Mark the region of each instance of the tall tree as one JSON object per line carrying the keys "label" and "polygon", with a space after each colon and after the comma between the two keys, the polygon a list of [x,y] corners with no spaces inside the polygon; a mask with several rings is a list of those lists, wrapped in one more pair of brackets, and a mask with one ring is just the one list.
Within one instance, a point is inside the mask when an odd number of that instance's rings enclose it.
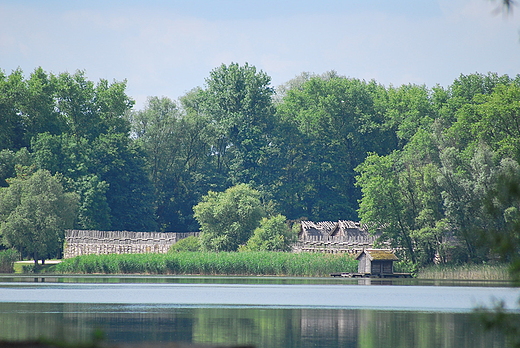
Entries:
{"label": "tall tree", "polygon": [[156,211],[159,226],[162,230],[189,231],[197,230],[198,226],[193,217],[193,212],[192,208],[209,189],[205,183],[211,178],[211,171],[209,165],[208,124],[202,115],[195,111],[196,92],[187,94],[182,100],[185,106],[182,110],[170,99],[153,97],[149,99],[144,109],[130,114],[133,134],[145,152],[152,183],[155,189]]}
{"label": "tall tree", "polygon": [[287,214],[289,218],[305,217],[322,220],[357,219],[358,199],[361,198],[359,189],[355,187],[355,175],[354,168],[362,162],[368,152],[389,153],[395,146],[395,134],[385,131],[384,114],[375,99],[384,97],[385,88],[373,82],[367,82],[330,74],[325,77],[314,77],[305,82],[298,88],[289,90],[281,103],[277,105],[278,116],[286,129],[286,136],[281,145],[286,156],[280,192],[286,198],[282,207],[293,210]]}
{"label": "tall tree", "polygon": [[64,73],[52,77],[56,87],[56,108],[60,116],[65,122],[67,126],[67,132],[91,140],[102,134],[117,133],[122,133],[127,134],[129,130],[129,125],[123,115],[135,104],[125,93],[126,81],[109,84],[107,80],[101,79],[97,85],[87,79],[83,71],[78,71],[74,74]]}
{"label": "tall tree", "polygon": [[76,194],[64,192],[59,180],[47,171],[40,170],[29,176],[12,179],[8,188],[0,188],[0,231],[6,243],[20,252],[24,255],[30,255],[36,263],[38,259],[44,259],[57,255],[63,246],[65,228],[71,228],[76,215],[78,198]]}
{"label": "tall tree", "polygon": [[133,142],[123,134],[101,135],[92,142],[92,159],[90,172],[96,174],[100,181],[108,183],[108,188],[106,192],[106,200],[110,209],[111,229],[116,230],[145,231],[153,231],[157,229],[154,212],[155,211],[153,189],[147,170],[144,153],[141,147]]}
{"label": "tall tree", "polygon": [[270,144],[269,136],[273,121],[273,114],[272,97],[274,90],[270,85],[270,77],[265,73],[247,64],[241,66],[235,62],[229,65],[222,65],[210,72],[210,77],[206,79],[206,87],[201,93],[201,99],[200,108],[213,128],[212,156],[216,165],[217,172],[225,180],[228,176],[232,184],[243,182],[261,184],[269,175],[269,168],[266,164],[266,151]]}
{"label": "tall tree", "polygon": [[24,98],[26,88],[23,79],[22,70],[14,70],[8,77],[0,70],[0,149],[8,149],[17,150],[26,145],[24,142],[24,126],[18,109],[19,104]]}

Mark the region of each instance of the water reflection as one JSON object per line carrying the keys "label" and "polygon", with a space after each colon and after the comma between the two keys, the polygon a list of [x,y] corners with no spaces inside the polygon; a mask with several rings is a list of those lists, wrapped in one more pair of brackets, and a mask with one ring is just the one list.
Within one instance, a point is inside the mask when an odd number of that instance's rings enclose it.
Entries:
{"label": "water reflection", "polygon": [[[134,342],[184,342],[222,344],[252,344],[257,347],[405,347],[462,347],[506,347],[505,338],[498,332],[486,332],[470,312],[472,307],[455,311],[453,304],[442,310],[440,302],[431,306],[435,311],[425,311],[426,304],[406,311],[398,310],[404,306],[394,306],[394,310],[375,310],[373,304],[384,299],[385,305],[402,301],[413,305],[418,298],[431,303],[452,298],[454,303],[464,302],[464,297],[480,294],[481,298],[511,292],[516,302],[518,289],[505,289],[506,282],[457,282],[408,279],[390,280],[376,279],[294,278],[269,277],[166,277],[58,276],[0,276],[0,336],[0,340],[24,340],[45,337],[73,342],[87,342],[93,331],[99,328],[105,332],[108,344]],[[323,306],[318,304],[325,298],[344,303],[346,298],[353,298],[356,306]],[[252,298],[249,305],[236,306],[238,294]],[[286,305],[255,305],[259,297],[272,304],[277,301]],[[217,295],[224,297],[210,306],[209,299]],[[293,298],[298,298],[296,307],[291,304]],[[230,296],[234,300],[224,305]],[[150,298],[158,303],[149,303]],[[79,299],[68,301],[68,297]]]}
{"label": "water reflection", "polygon": [[87,341],[95,328],[101,328],[107,335],[107,343],[140,342],[179,342],[241,344],[253,344],[257,347],[434,347],[505,347],[504,337],[497,333],[486,333],[470,313],[433,313],[423,312],[334,309],[280,308],[188,307],[156,305],[64,304],[56,303],[0,303],[0,339],[16,340],[44,337],[65,338],[69,341]]}

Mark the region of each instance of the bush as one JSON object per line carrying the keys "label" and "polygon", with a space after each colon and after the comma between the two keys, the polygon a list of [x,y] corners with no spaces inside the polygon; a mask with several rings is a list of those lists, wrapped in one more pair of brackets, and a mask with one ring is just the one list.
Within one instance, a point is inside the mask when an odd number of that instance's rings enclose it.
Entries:
{"label": "bush", "polygon": [[245,246],[244,246],[238,250],[251,251],[290,251],[292,242],[294,242],[296,235],[292,233],[292,232],[287,225],[285,216],[281,215],[279,215],[269,218],[263,218],[260,222],[260,226],[254,230],[253,236],[248,241]]}
{"label": "bush", "polygon": [[10,249],[6,250],[0,251],[0,273],[14,273],[14,262],[15,262],[19,259],[19,255],[17,251],[13,249]]}
{"label": "bush", "polygon": [[199,251],[201,246],[200,243],[200,239],[197,237],[193,236],[189,236],[189,237],[182,239],[174,244],[169,248],[169,252],[192,252]]}
{"label": "bush", "polygon": [[202,201],[193,207],[195,218],[201,227],[201,232],[200,239],[203,250],[208,251],[235,251],[249,240],[255,228],[259,226],[260,220],[266,215],[261,200],[262,194],[258,191],[245,184],[240,184],[229,188],[223,192],[216,192],[210,191],[207,195],[202,198]]}

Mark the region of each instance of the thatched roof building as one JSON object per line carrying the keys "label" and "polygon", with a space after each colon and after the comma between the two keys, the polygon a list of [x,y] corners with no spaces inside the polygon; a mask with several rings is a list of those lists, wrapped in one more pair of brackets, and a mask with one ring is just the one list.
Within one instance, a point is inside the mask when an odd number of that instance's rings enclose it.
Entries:
{"label": "thatched roof building", "polygon": [[370,237],[367,227],[358,222],[346,220],[340,220],[336,222],[328,221],[317,222],[307,221],[301,221],[301,225],[298,239],[303,240],[314,237],[325,238],[325,239],[334,237],[334,238],[339,240],[344,239],[348,239],[354,237]]}

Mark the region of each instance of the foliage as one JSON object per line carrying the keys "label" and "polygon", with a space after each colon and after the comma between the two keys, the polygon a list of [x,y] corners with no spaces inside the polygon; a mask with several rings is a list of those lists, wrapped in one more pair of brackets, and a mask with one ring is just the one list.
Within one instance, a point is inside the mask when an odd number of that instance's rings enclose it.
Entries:
{"label": "foliage", "polygon": [[3,181],[14,176],[16,165],[32,166],[47,170],[54,174],[60,173],[62,183],[67,189],[76,191],[80,198],[79,218],[75,223],[75,228],[150,230],[156,230],[152,188],[147,174],[148,170],[144,161],[144,154],[129,136],[129,121],[124,117],[134,103],[125,93],[126,81],[110,83],[103,79],[96,83],[88,80],[82,70],[74,73],[49,74],[38,67],[27,79],[19,69],[8,76],[0,75],[0,88],[5,92],[0,99],[0,120],[7,122],[0,133],[0,149],[5,149],[0,156],[0,186],[7,186]]}
{"label": "foliage", "polygon": [[31,256],[35,261],[57,255],[61,250],[64,239],[64,230],[71,227],[76,216],[78,198],[76,194],[65,192],[57,177],[51,176],[49,172],[44,170],[39,170],[28,176],[20,176],[11,180],[9,187],[0,189],[0,231],[7,245],[16,249],[23,255]]}
{"label": "foliage", "polygon": [[204,197],[201,202],[194,207],[195,217],[201,226],[201,245],[203,250],[214,251],[236,251],[240,245],[245,244],[251,236],[254,230],[258,225],[265,212],[261,202],[261,193],[246,184],[240,184],[230,188],[223,192],[219,193],[211,191]]}
{"label": "foliage", "polygon": [[184,112],[171,99],[153,97],[149,99],[144,109],[129,114],[133,133],[138,144],[143,148],[151,182],[154,188],[154,197],[158,222],[160,230],[191,231],[198,229],[198,225],[194,219],[192,208],[208,190],[206,182],[210,180],[208,173],[211,167],[208,160],[210,134],[208,129],[210,125],[203,116],[192,110],[194,101],[197,96],[193,94],[187,94],[181,101],[190,112]]}
{"label": "foliage", "polygon": [[18,261],[20,256],[19,254],[16,250],[12,249],[8,249],[6,250],[1,250],[0,253],[0,273],[14,273],[14,262]]}
{"label": "foliage", "polygon": [[296,219],[304,216],[312,220],[358,219],[356,211],[360,197],[359,189],[355,187],[355,175],[354,168],[364,160],[366,153],[371,151],[383,154],[395,146],[395,136],[385,128],[381,105],[378,99],[385,99],[386,89],[375,83],[342,77],[333,72],[327,75],[311,77],[296,88],[288,90],[285,96],[277,105],[277,115],[281,124],[279,139],[283,163],[275,196],[280,202],[281,208],[290,219]]}
{"label": "foliage", "polygon": [[486,308],[478,308],[476,311],[480,320],[484,324],[484,328],[489,331],[496,329],[506,335],[508,345],[512,347],[520,347],[520,324],[517,313],[512,313],[505,308],[503,302],[499,302],[495,304],[492,313]]}
{"label": "foliage", "polygon": [[200,250],[201,246],[199,237],[194,236],[190,236],[185,238],[184,238],[173,244],[171,246],[168,251],[169,252],[195,252]]}
{"label": "foliage", "polygon": [[327,276],[331,273],[344,272],[355,272],[357,268],[357,261],[351,256],[344,254],[300,253],[265,252],[181,252],[162,254],[128,254],[88,255],[67,259],[57,265],[54,270],[59,273],[88,273],[123,274],[141,273],[156,274],[188,274],[211,275],[273,275],[296,276]]}
{"label": "foliage", "polygon": [[212,128],[212,140],[210,144],[216,168],[216,174],[224,175],[228,177],[233,185],[241,183],[253,183],[260,184],[270,176],[265,156],[272,145],[270,141],[274,110],[272,104],[273,89],[270,85],[270,77],[265,73],[248,64],[241,66],[235,62],[228,65],[223,64],[210,72],[210,76],[206,80],[206,88],[200,91],[200,111]]}
{"label": "foliage", "polygon": [[[10,74],[0,73],[0,187],[6,187],[18,168],[44,169],[57,176],[66,191],[74,191],[79,197],[79,214],[73,227],[93,229],[184,231],[208,230],[195,215],[193,207],[236,185],[245,183],[262,192],[258,198],[263,210],[246,229],[241,217],[230,217],[236,209],[220,210],[220,227],[209,234],[203,232],[202,245],[208,250],[234,250],[247,242],[264,217],[282,213],[290,220],[306,219],[317,220],[362,219],[418,266],[431,264],[435,260],[448,263],[456,250],[458,260],[481,262],[494,258],[508,239],[516,243],[514,220],[520,207],[516,201],[504,198],[502,184],[504,173],[514,178],[520,158],[520,134],[517,120],[519,112],[520,78],[495,73],[460,75],[450,86],[429,88],[416,85],[388,86],[338,75],[334,70],[323,74],[304,73],[275,90],[268,75],[251,65],[231,63],[213,69],[202,87],[195,88],[175,102],[167,98],[150,97],[143,110],[131,111],[133,101],[125,94],[126,82],[88,81],[85,72],[51,74],[38,67],[26,78],[19,68]],[[269,239],[264,227],[258,239]],[[255,238],[255,248],[267,248]],[[502,257],[513,262],[512,253]]]}
{"label": "foliage", "polygon": [[265,217],[260,221],[260,226],[255,229],[251,237],[241,250],[248,251],[290,251],[291,245],[296,240],[296,235],[292,233],[287,224],[286,217],[282,215],[277,215],[269,218]]}

